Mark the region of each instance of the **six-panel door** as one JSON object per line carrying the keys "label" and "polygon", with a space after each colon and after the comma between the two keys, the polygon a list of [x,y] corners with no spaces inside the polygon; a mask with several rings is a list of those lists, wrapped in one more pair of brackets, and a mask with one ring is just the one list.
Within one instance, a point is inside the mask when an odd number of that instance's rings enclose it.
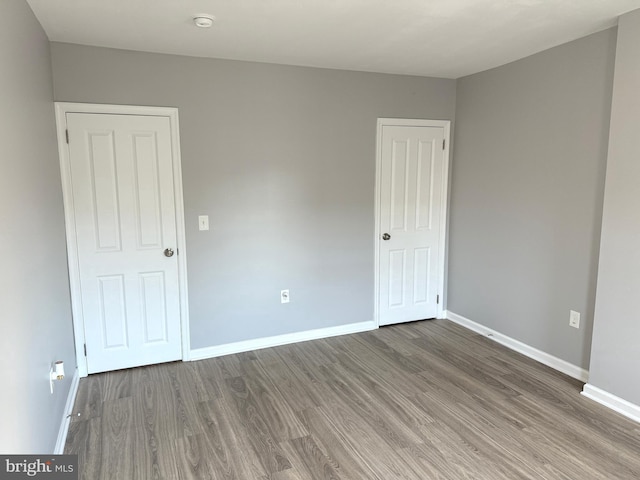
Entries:
{"label": "six-panel door", "polygon": [[88,372],[93,373],[181,359],[181,331],[177,256],[165,256],[166,248],[176,252],[176,224],[172,151],[169,118],[152,116],[67,113],[71,178],[80,278],[82,313],[86,340]]}
{"label": "six-panel door", "polygon": [[379,325],[384,325],[436,317],[437,310],[439,274],[438,260],[440,246],[440,236],[444,155],[443,149],[444,129],[440,127],[408,126],[382,126],[381,152],[379,282]]}

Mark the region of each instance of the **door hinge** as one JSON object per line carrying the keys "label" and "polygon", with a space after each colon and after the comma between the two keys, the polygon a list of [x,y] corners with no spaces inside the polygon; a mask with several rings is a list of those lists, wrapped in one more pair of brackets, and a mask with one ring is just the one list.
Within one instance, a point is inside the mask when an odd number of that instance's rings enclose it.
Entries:
{"label": "door hinge", "polygon": [[442,149],[445,150],[446,140],[447,139],[443,139],[442,145]]}
{"label": "door hinge", "polygon": [[65,131],[66,143],[69,144],[69,132],[67,128]]}
{"label": "door hinge", "polygon": [[85,342],[84,347],[84,355],[86,358],[87,354],[87,347]]}
{"label": "door hinge", "polygon": [[437,296],[437,304],[439,304],[439,293]]}

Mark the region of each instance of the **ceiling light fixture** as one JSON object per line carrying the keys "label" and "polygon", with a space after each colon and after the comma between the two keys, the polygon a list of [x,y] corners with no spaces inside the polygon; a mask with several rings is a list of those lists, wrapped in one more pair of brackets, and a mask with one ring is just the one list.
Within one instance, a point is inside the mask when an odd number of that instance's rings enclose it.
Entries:
{"label": "ceiling light fixture", "polygon": [[198,14],[193,17],[193,21],[195,25],[196,26],[200,28],[209,28],[213,25],[215,18],[213,15],[205,14]]}

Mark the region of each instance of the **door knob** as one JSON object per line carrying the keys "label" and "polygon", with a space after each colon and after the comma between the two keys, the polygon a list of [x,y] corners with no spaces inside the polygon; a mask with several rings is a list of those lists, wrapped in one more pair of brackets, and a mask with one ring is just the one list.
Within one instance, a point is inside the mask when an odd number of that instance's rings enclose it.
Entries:
{"label": "door knob", "polygon": [[164,251],[164,255],[167,257],[171,257],[175,254],[174,253],[173,249],[170,248],[166,248]]}
{"label": "door knob", "polygon": [[391,236],[390,234],[386,233],[385,232],[382,236],[382,238],[385,242],[386,241],[390,240]]}

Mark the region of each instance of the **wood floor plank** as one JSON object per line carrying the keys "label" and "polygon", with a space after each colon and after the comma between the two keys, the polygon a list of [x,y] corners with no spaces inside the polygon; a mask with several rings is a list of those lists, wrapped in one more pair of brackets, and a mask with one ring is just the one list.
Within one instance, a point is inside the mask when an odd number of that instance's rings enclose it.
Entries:
{"label": "wood floor plank", "polygon": [[307,478],[321,480],[334,480],[347,479],[340,474],[340,468],[336,461],[331,458],[316,441],[313,436],[309,436],[293,439],[282,445],[294,464],[293,470],[297,471],[295,478]]}
{"label": "wood floor plank", "polygon": [[198,405],[199,417],[202,423],[210,461],[218,477],[227,480],[241,480],[245,478],[255,478],[263,476],[267,473],[262,467],[242,429],[233,426],[229,420],[235,417],[227,411],[225,403],[218,400],[206,401]]}
{"label": "wood floor plank", "polygon": [[103,401],[107,401],[114,400],[131,396],[133,387],[132,380],[132,376],[135,369],[125,369],[106,373],[98,376],[98,380],[102,382],[101,390],[103,397]]}
{"label": "wood floor plank", "polygon": [[[260,362],[257,359],[246,364],[245,368],[248,373],[242,377],[256,402],[262,416],[266,421],[272,435],[279,442],[308,435],[308,432],[295,413],[295,409],[291,405],[292,398],[285,399],[277,384],[269,375]],[[299,398],[303,393],[302,388],[297,393]]]}
{"label": "wood floor plank", "polygon": [[213,368],[208,360],[202,360],[204,361],[193,362],[189,362],[190,365],[193,365],[202,383],[200,387],[204,392],[196,397],[202,401],[217,399],[221,398],[222,394],[221,384],[224,384],[224,378],[223,380],[217,371]]}
{"label": "wood floor plank", "polygon": [[195,385],[191,384],[188,379],[183,376],[178,374],[178,370],[184,370],[184,368],[178,368],[172,364],[167,370],[170,381],[171,394],[174,404],[173,414],[177,423],[177,437],[183,437],[193,435],[197,435],[203,433],[202,425],[197,420],[197,403],[198,405],[197,390]]}
{"label": "wood floor plank", "polygon": [[431,320],[387,327],[380,330],[225,356],[191,363],[178,362],[94,375],[81,380],[71,422],[64,453],[78,453],[81,480],[129,479],[292,480],[341,479],[357,480],[426,479],[514,480],[521,479],[576,480],[637,480],[640,476],[640,426],[580,395],[581,383],[449,321]]}
{"label": "wood floor plank", "polygon": [[409,356],[403,355],[396,350],[392,348],[379,337],[378,332],[365,332],[355,338],[360,341],[370,349],[374,355],[382,357],[385,362],[391,363],[399,369],[409,374],[416,373],[423,370],[428,367],[423,363],[415,361]]}
{"label": "wood floor plank", "polygon": [[473,350],[464,350],[458,347],[454,342],[437,337],[425,338],[415,339],[411,342],[423,349],[425,353],[434,355],[456,367],[466,373],[481,376],[487,381],[491,382],[494,378],[511,372],[506,368],[502,368],[499,366],[479,361]]}
{"label": "wood floor plank", "polygon": [[361,479],[382,480],[370,467],[369,463],[359,455],[359,452],[353,450],[350,443],[332,423],[320,410],[320,408],[310,408],[301,413],[305,423],[313,434],[320,446],[327,455],[334,459],[339,466],[345,477],[351,479]]}
{"label": "wood floor plank", "polygon": [[262,368],[275,383],[283,379],[292,379],[293,373],[283,356],[278,353],[280,349],[276,348],[269,348],[256,351],[256,363],[262,367]]}
{"label": "wood floor plank", "polygon": [[413,374],[409,374],[385,362],[380,362],[379,358],[375,356],[359,356],[352,351],[339,354],[339,361],[340,365],[349,371],[355,376],[368,376],[372,381],[383,384],[398,391],[403,395],[410,396],[421,392],[429,386],[421,379]]}
{"label": "wood floor plank", "polygon": [[315,367],[332,363],[336,361],[335,357],[336,353],[333,349],[326,346],[320,341],[313,341],[287,345],[289,346],[287,347],[292,351],[309,367]]}
{"label": "wood floor plank", "polygon": [[72,419],[70,425],[64,452],[66,454],[78,454],[79,478],[86,479],[99,479],[104,478],[101,473],[102,458],[105,453],[102,444],[103,440],[102,417],[96,417],[86,420],[82,420]]}
{"label": "wood floor plank", "polygon": [[106,401],[103,406],[103,416],[101,417],[102,439],[101,447],[102,451],[99,477],[108,480],[144,478],[136,475],[137,456],[135,454],[135,432],[132,427],[133,423],[133,401],[131,397],[127,397]]}
{"label": "wood floor plank", "polygon": [[419,373],[419,377],[428,384],[428,388],[423,391],[438,392],[444,397],[448,397],[458,400],[465,398],[472,402],[477,402],[481,404],[490,403],[494,405],[501,405],[506,399],[519,396],[521,392],[513,388],[507,383],[502,381],[502,377],[497,377],[489,383],[484,382],[483,376],[478,376],[464,372],[447,362],[442,363],[434,360],[430,369]]}
{"label": "wood floor plank", "polygon": [[[321,407],[317,409],[331,425],[333,430],[337,432],[343,443],[349,446],[352,453],[360,458],[360,462],[365,464],[374,472],[374,478],[387,479],[420,479],[419,475],[408,467],[399,458],[380,435],[362,417],[355,415],[351,409],[336,405],[330,407]],[[370,460],[375,458],[375,462]]]}
{"label": "wood floor plank", "polygon": [[104,382],[102,376],[92,376],[80,379],[80,382],[73,410],[74,417],[78,417],[82,420],[88,420],[102,415],[102,407],[104,399],[103,388]]}
{"label": "wood floor plank", "polygon": [[365,420],[370,427],[393,448],[403,448],[421,441],[409,425],[405,423],[391,412],[379,408],[372,395],[356,381],[353,381],[341,368],[331,368],[327,366],[326,371],[331,372],[332,378],[328,383],[334,394],[333,399],[327,400],[327,406],[332,407],[338,405],[343,408],[351,410],[354,414]]}
{"label": "wood floor plank", "polygon": [[[562,411],[558,411],[537,400],[524,396],[514,400],[520,411],[528,413],[535,417],[534,429],[539,432],[543,431],[545,437],[551,440],[557,445],[571,445],[571,450],[574,456],[578,456],[583,464],[589,465],[596,471],[601,471],[603,463],[610,466],[603,474],[612,478],[640,478],[640,465],[638,461],[638,453],[640,449],[637,445],[637,438],[631,445],[623,442],[612,442],[604,435],[590,428],[590,423],[569,417]],[[594,438],[598,439],[597,443],[592,442]],[[545,415],[540,415],[543,410]]]}
{"label": "wood floor plank", "polygon": [[498,441],[495,434],[497,430],[496,425],[476,418],[470,418],[463,406],[448,399],[427,393],[423,393],[414,398],[418,405],[428,409],[438,418],[438,422],[443,424],[456,433],[468,447],[479,453],[481,459],[485,459],[485,463],[494,464],[494,459],[501,459],[499,466],[508,472],[507,478],[526,478],[526,472],[530,472],[537,478],[541,478],[542,467],[544,464],[524,454],[514,443],[514,437],[507,432],[500,432],[506,437],[504,442]]}
{"label": "wood floor plank", "polygon": [[212,480],[225,477],[218,477],[210,461],[210,456],[208,446],[204,434],[198,434],[196,435],[189,435],[175,439],[175,450],[176,466],[179,473],[178,478],[181,480]]}
{"label": "wood floor plank", "polygon": [[272,427],[263,416],[264,410],[249,388],[244,377],[234,377],[226,380],[226,384],[231,398],[234,403],[236,413],[235,420],[244,426],[249,441],[264,470],[269,474],[291,468],[291,464],[279,446],[272,432]]}
{"label": "wood floor plank", "polygon": [[[371,397],[375,408],[379,409],[381,414],[394,417],[403,424],[414,431],[419,430],[436,421],[423,410],[417,407],[411,402],[410,397],[403,395],[390,385],[382,382],[378,382],[374,379],[367,375],[362,374],[357,376],[351,375],[351,381],[356,383],[366,390]],[[332,368],[343,371],[345,375],[349,374],[341,364],[336,364]]]}
{"label": "wood floor plank", "polygon": [[[484,456],[480,450],[476,448],[474,444],[469,442],[464,432],[459,431],[440,421],[436,421],[422,432],[425,443],[413,447],[418,450],[421,464],[428,460],[431,469],[440,464],[436,457],[441,456],[446,463],[444,467],[439,468],[439,472],[443,472],[449,477],[447,478],[511,480],[519,477],[516,473],[511,471],[498,460]],[[432,460],[435,455],[436,461]]]}
{"label": "wood floor plank", "polygon": [[133,433],[136,437],[136,448],[138,453],[136,457],[137,469],[141,470],[141,478],[169,480],[178,476],[177,466],[173,458],[173,450],[168,442],[163,441],[163,437],[177,435],[177,426],[176,417],[171,413],[175,411],[175,403],[172,396],[163,394],[170,386],[170,378],[163,376],[164,368],[148,368],[144,369],[136,369],[133,373],[132,381],[134,382],[135,392],[132,398],[134,423]]}
{"label": "wood floor plank", "polygon": [[[280,392],[294,411],[298,412],[306,409],[324,405],[326,399],[329,394],[328,389],[324,381],[318,381],[317,377],[321,374],[324,365],[320,365],[314,368],[314,374],[309,378],[306,373],[300,370],[294,365],[288,365],[281,355],[272,356],[267,358],[257,354],[258,358],[257,362],[261,369],[262,374],[269,378]],[[256,353],[260,353],[276,349],[265,349]]]}
{"label": "wood floor plank", "polygon": [[293,346],[288,345],[278,349],[278,352],[289,368],[294,374],[298,378],[302,381],[310,381],[314,383],[322,380],[319,371],[320,364],[316,364],[310,361],[304,355],[300,355],[299,350]]}
{"label": "wood floor plank", "polygon": [[206,373],[203,376],[198,362],[186,362],[182,368],[177,368],[176,371],[177,380],[181,386],[186,386],[193,391],[193,397],[196,402],[204,402],[219,397],[219,389],[217,383],[213,384],[207,381],[208,377]]}
{"label": "wood floor plank", "polygon": [[238,354],[236,355],[230,355],[204,360],[202,361],[207,363],[207,367],[211,372],[211,373],[216,380],[222,383],[225,379],[241,376],[246,374],[243,364],[243,358]]}

